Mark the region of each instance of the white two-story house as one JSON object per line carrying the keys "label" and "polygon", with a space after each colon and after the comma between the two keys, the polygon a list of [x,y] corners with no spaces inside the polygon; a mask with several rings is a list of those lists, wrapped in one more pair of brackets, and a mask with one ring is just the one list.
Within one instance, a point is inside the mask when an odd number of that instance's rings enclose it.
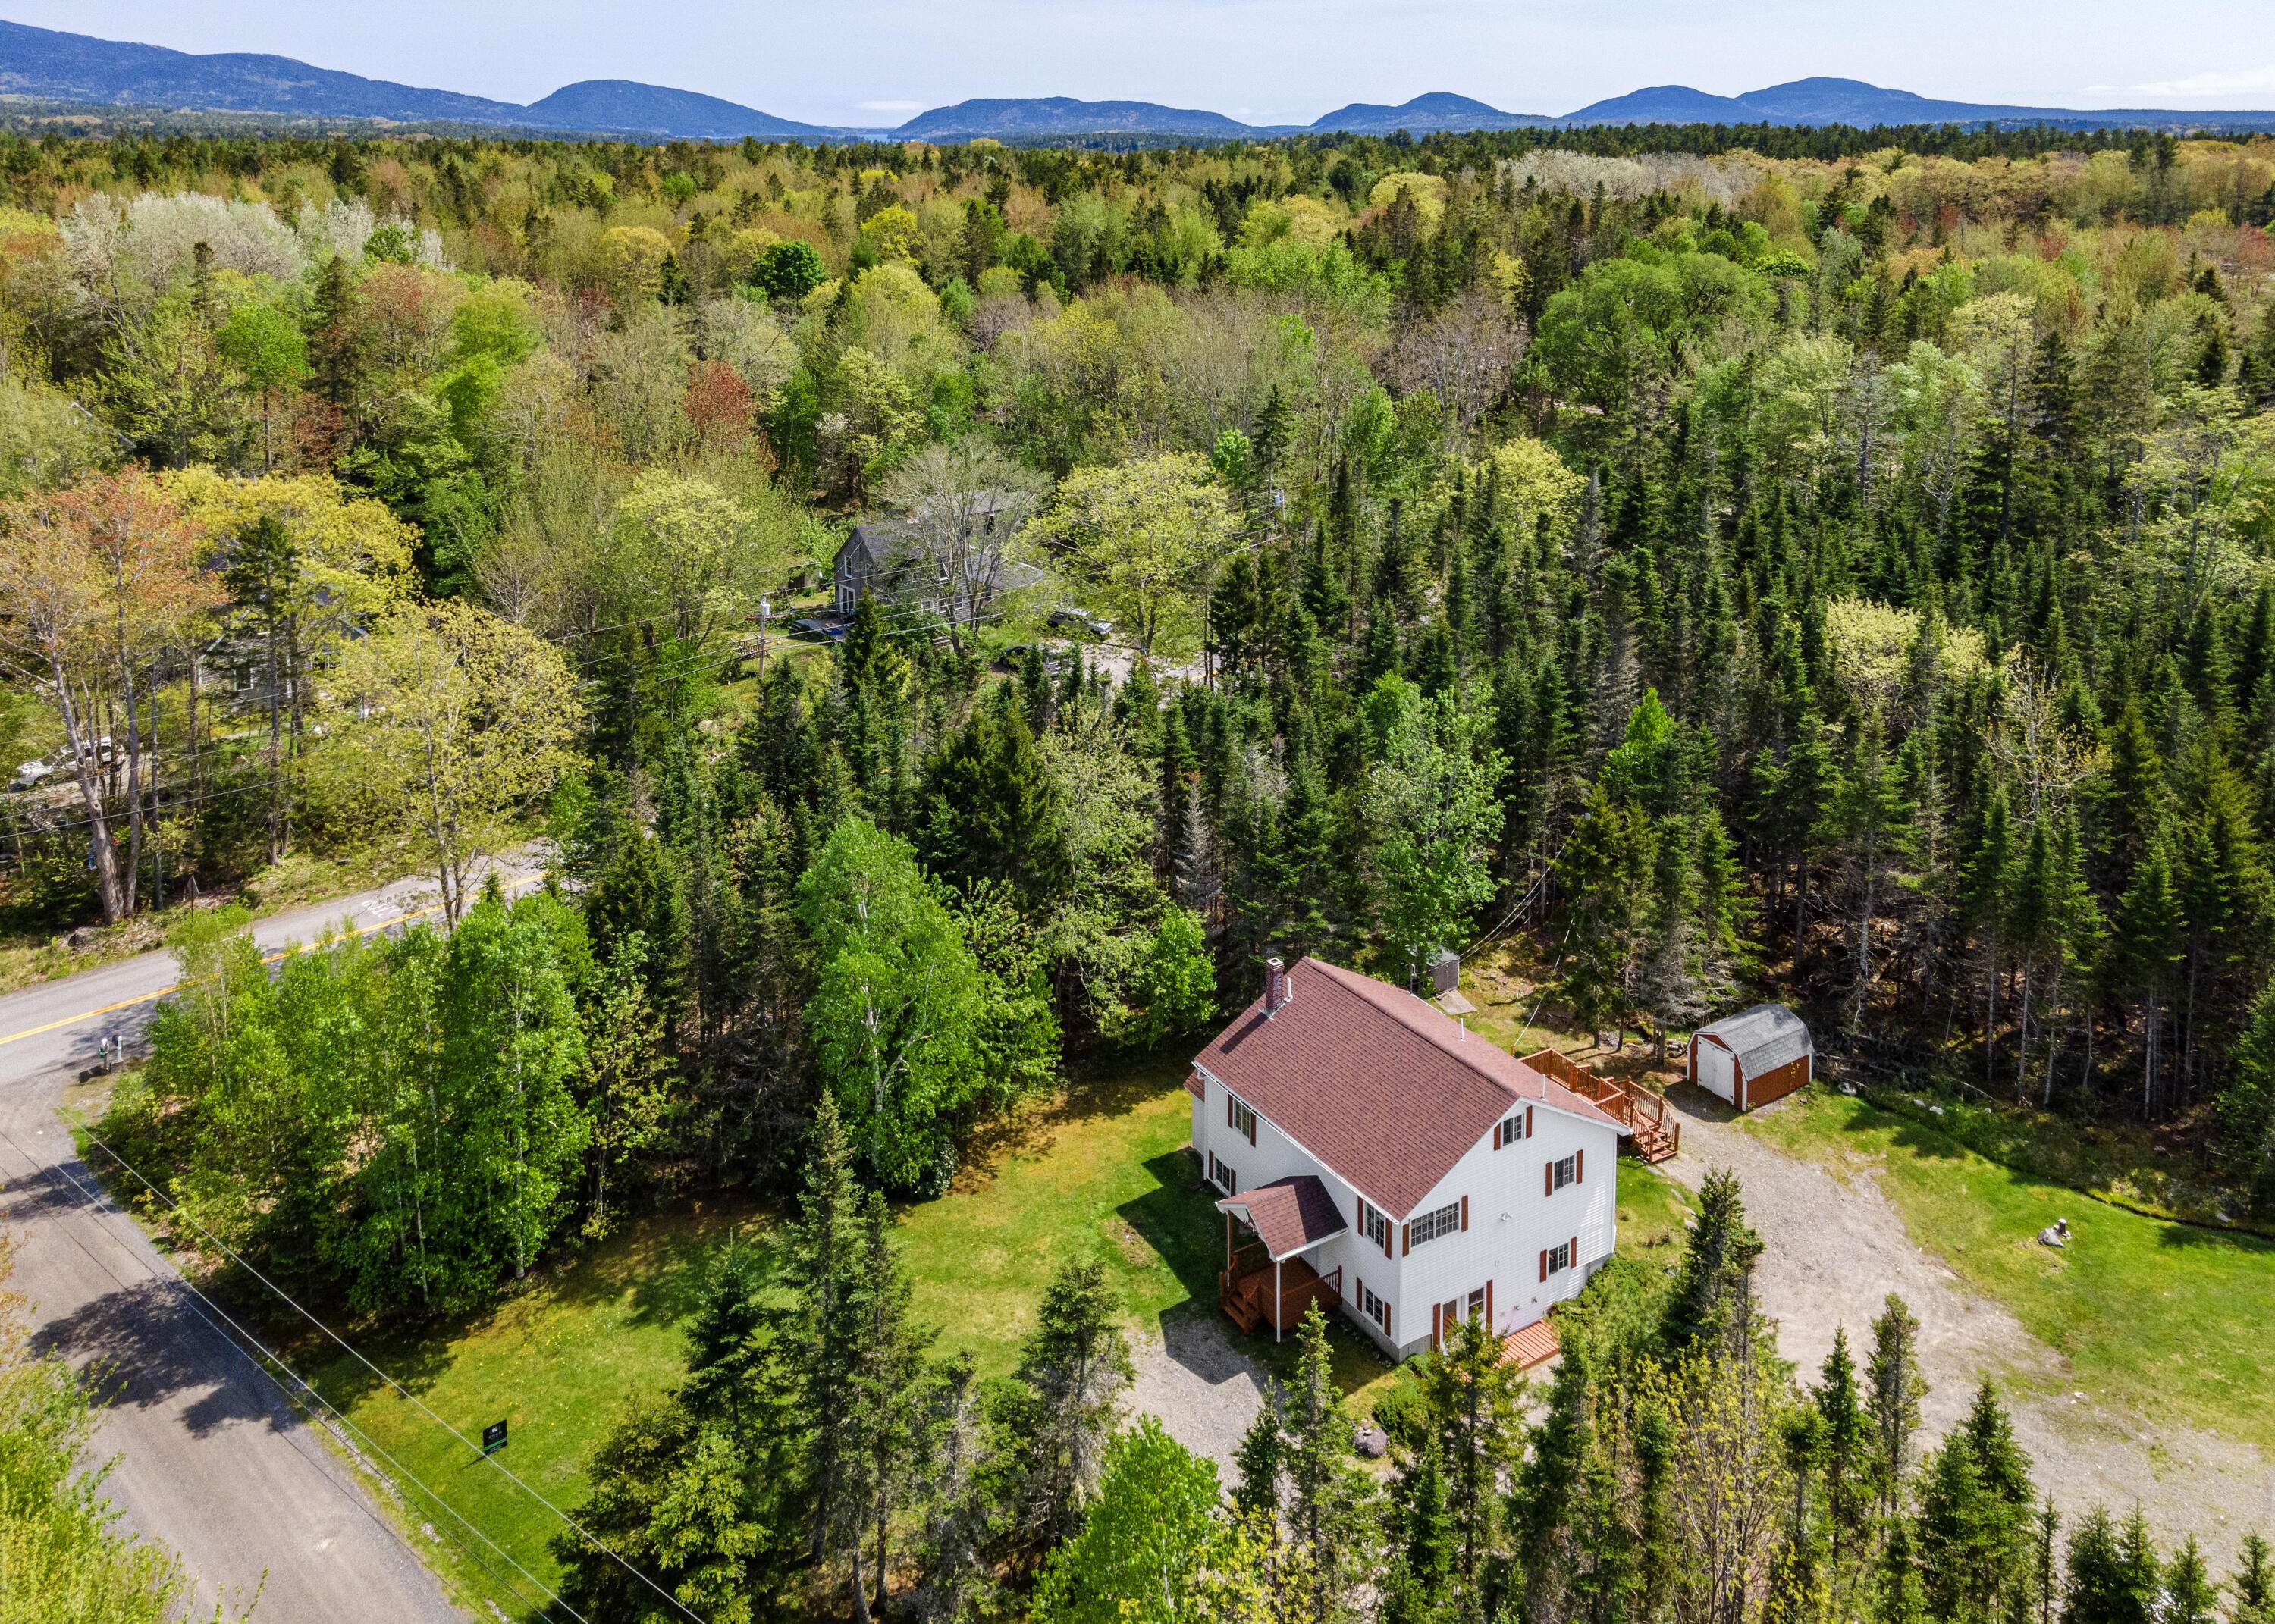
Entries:
{"label": "white two-story house", "polygon": [[1311,1300],[1344,1311],[1398,1360],[1435,1347],[1460,1317],[1481,1314],[1501,1336],[1537,1325],[1553,1304],[1574,1295],[1614,1251],[1619,1119],[1412,994],[1356,972],[1307,958],[1289,967],[1269,962],[1265,992],[1197,1056],[1188,1086],[1193,1096],[1193,1144],[1227,1220],[1227,1265],[1220,1282],[1224,1309],[1245,1330],[1292,1328]]}

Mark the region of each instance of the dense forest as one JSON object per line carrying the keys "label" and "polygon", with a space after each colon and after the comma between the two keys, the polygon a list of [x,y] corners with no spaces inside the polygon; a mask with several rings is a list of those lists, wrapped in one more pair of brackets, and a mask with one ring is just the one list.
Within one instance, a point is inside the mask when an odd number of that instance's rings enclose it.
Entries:
{"label": "dense forest", "polygon": [[[37,936],[226,895],[290,853],[399,853],[435,877],[449,925],[265,965],[231,916],[196,911],[174,934],[189,973],[113,1126],[164,1167],[194,1220],[319,1297],[375,1317],[459,1313],[645,1207],[720,1190],[804,1195],[796,1243],[776,1269],[722,1268],[682,1389],[612,1444],[594,1513],[706,1618],[1039,1608],[1047,1618],[2210,1619],[2202,1561],[2079,1510],[2061,1542],[1987,1388],[1967,1431],[1911,1460],[1899,1304],[1856,1364],[1796,1386],[1754,1312],[1736,1193],[1704,1215],[1672,1292],[1611,1289],[1530,1433],[1480,1349],[1453,1348],[1397,1439],[1402,1489],[1385,1506],[1330,1445],[1316,1369],[1247,1447],[1235,1501],[1158,1433],[1111,1433],[1117,1334],[1081,1278],[1055,1286],[1018,1382],[987,1393],[925,1356],[873,1201],[944,1190],[974,1129],[1116,1055],[1162,1051],[1247,1000],[1266,953],[1316,954],[1414,982],[1435,955],[1512,943],[1573,1029],[1660,1045],[1755,993],[1801,1005],[1851,1076],[1920,1077],[2030,1111],[2149,1126],[2239,1213],[2275,1214],[2275,143],[1955,132],[1674,132],[1340,140],[1145,151],[0,135],[0,733],[18,744],[0,908]],[[937,593],[869,593],[826,640],[794,638],[851,523],[884,516]],[[575,1568],[600,1617],[681,1616],[600,1562]],[[543,840],[553,880],[517,901],[485,879],[485,860]],[[2234,1592],[2235,1619],[2266,1618],[2264,1553]],[[1683,1500],[1719,1484],[1757,1520]]]}

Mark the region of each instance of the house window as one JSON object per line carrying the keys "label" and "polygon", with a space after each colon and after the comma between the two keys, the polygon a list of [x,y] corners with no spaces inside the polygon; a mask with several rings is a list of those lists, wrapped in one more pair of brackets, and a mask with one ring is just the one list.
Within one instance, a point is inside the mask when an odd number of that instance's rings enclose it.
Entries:
{"label": "house window", "polygon": [[1503,1120],[1500,1129],[1500,1143],[1504,1145],[1521,1140],[1528,1137],[1528,1113],[1521,1110]]}
{"label": "house window", "polygon": [[1390,1304],[1379,1297],[1373,1289],[1361,1287],[1361,1306],[1363,1313],[1378,1326],[1385,1334],[1388,1335],[1390,1321]]}
{"label": "house window", "polygon": [[1577,1159],[1576,1155],[1564,1158],[1553,1163],[1551,1187],[1552,1192],[1578,1182]]}
{"label": "house window", "polygon": [[1237,1194],[1239,1188],[1236,1173],[1231,1166],[1224,1162],[1212,1151],[1209,1154],[1209,1178],[1228,1196]]}
{"label": "house window", "polygon": [[1467,1300],[1467,1314],[1473,1318],[1484,1315],[1486,1304],[1486,1292],[1482,1287],[1470,1291]]}
{"label": "house window", "polygon": [[1457,1231],[1461,1227],[1461,1205],[1456,1202],[1416,1219],[1410,1225],[1410,1247],[1417,1247],[1440,1235]]}
{"label": "house window", "polygon": [[1387,1253],[1389,1243],[1389,1223],[1387,1216],[1362,1201],[1360,1209],[1362,1233],[1370,1243]]}
{"label": "house window", "polygon": [[1255,1140],[1256,1117],[1251,1108],[1236,1098],[1230,1098],[1228,1101],[1230,1112],[1230,1125],[1236,1133],[1245,1137],[1252,1144]]}
{"label": "house window", "polygon": [[1568,1270],[1573,1265],[1574,1243],[1568,1240],[1546,1250],[1545,1256],[1544,1278]]}

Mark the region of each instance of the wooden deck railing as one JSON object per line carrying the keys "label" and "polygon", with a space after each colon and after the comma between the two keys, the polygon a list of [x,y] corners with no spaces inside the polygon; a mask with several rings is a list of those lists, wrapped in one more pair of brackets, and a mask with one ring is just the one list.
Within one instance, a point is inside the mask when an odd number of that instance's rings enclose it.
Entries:
{"label": "wooden deck railing", "polygon": [[1647,1159],[1657,1160],[1679,1151],[1682,1123],[1669,1113],[1664,1095],[1638,1081],[1609,1078],[1576,1062],[1552,1047],[1523,1057],[1523,1063],[1546,1075],[1575,1093],[1599,1106],[1632,1133],[1638,1150]]}

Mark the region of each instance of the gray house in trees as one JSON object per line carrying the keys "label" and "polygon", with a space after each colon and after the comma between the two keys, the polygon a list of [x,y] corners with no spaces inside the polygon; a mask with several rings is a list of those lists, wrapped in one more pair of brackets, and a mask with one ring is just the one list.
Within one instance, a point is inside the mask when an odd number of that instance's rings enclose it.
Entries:
{"label": "gray house in trees", "polygon": [[1007,497],[1001,502],[981,502],[974,532],[959,552],[929,533],[922,514],[904,514],[866,519],[853,529],[839,548],[833,565],[833,608],[839,616],[851,616],[863,596],[874,594],[883,606],[966,624],[984,615],[997,593],[1039,584],[1043,575],[1036,567],[1005,556],[1024,506]]}

